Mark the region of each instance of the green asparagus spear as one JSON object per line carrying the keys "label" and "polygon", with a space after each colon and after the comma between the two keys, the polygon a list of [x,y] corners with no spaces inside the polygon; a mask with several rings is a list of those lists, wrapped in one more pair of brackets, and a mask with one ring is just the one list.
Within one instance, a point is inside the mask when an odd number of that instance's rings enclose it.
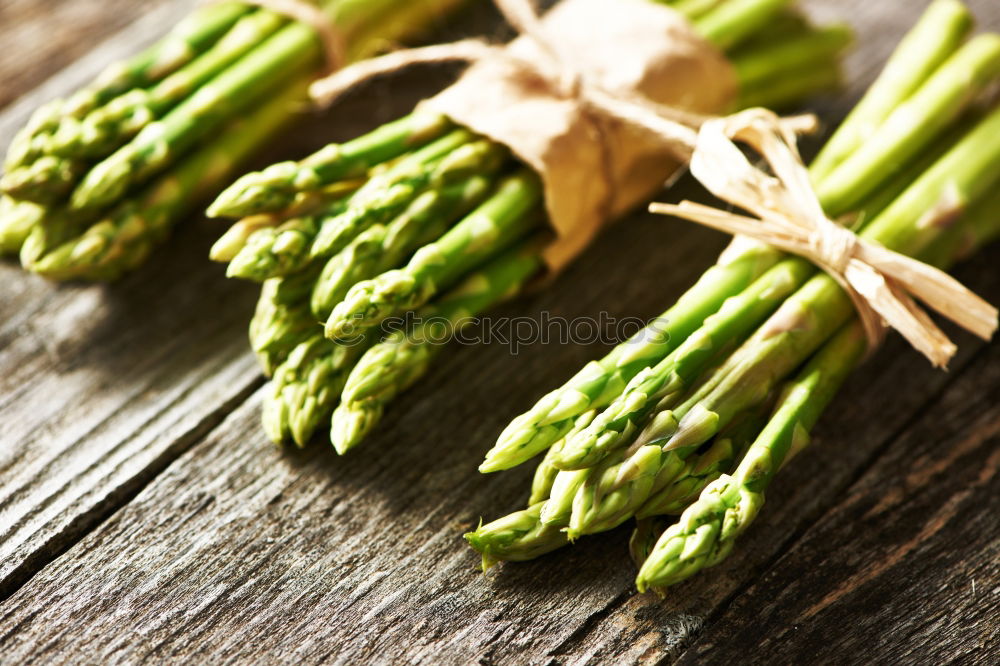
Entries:
{"label": "green asparagus spear", "polygon": [[130,59],[110,65],[91,84],[75,93],[66,100],[55,100],[41,106],[32,115],[25,127],[17,133],[8,150],[4,164],[5,172],[27,164],[44,153],[42,148],[64,117],[80,118],[119,95],[133,88],[144,88],[183,66],[205,49],[251,8],[242,2],[220,2],[198,8],[174,27],[163,40]]}
{"label": "green asparagus spear", "polygon": [[818,184],[817,192],[828,215],[837,217],[851,210],[876,189],[887,173],[900,169],[926,146],[932,138],[957,119],[975,97],[995,83],[1000,76],[1000,35],[986,34],[974,38],[952,56],[910,97],[902,102],[879,127],[878,132],[862,143]]}
{"label": "green asparagus spear", "polygon": [[786,9],[791,0],[728,0],[694,22],[699,33],[707,40],[724,50],[738,46],[740,43],[765,27]]}
{"label": "green asparagus spear", "polygon": [[[306,84],[304,80],[236,123],[215,142],[188,157],[169,173],[159,179],[140,195],[125,202],[108,216],[85,229],[81,234],[36,256],[22,256],[22,262],[29,269],[40,274],[58,279],[78,278],[97,279],[96,274],[105,271],[137,246],[150,246],[163,239],[175,221],[191,211],[198,203],[229,178],[236,169],[263,141],[277,133],[291,118],[288,109],[301,95]],[[44,234],[51,222],[46,222],[35,227],[34,234]],[[106,271],[99,279],[108,279]]]}
{"label": "green asparagus spear", "polygon": [[853,35],[849,27],[842,25],[834,25],[818,30],[805,32],[780,42],[763,46],[747,53],[733,63],[743,90],[770,85],[783,79],[788,70],[788,61],[795,61],[798,67],[806,69],[819,67],[836,62],[836,57],[851,41]]}
{"label": "green asparagus spear", "polygon": [[956,52],[972,28],[973,20],[969,11],[960,0],[934,0],[915,26],[903,39],[865,96],[842,123],[835,136],[830,139],[810,166],[811,173],[816,182],[820,182],[857,149],[876,134],[882,124],[904,100],[908,98],[930,78],[948,58]]}
{"label": "green asparagus spear", "polygon": [[29,202],[21,202],[4,195],[0,195],[0,255],[18,253],[33,228],[41,222],[45,212],[43,208]]}
{"label": "green asparagus spear", "polygon": [[285,362],[276,369],[263,405],[262,422],[266,433],[277,444],[291,438],[298,446],[305,446],[321,423],[328,418],[333,410],[349,371],[368,346],[375,340],[375,336],[360,338],[349,344],[336,344],[317,334],[295,347]]}
{"label": "green asparagus spear", "polygon": [[569,543],[566,534],[560,527],[542,524],[538,517],[543,503],[538,503],[524,510],[512,513],[490,523],[478,527],[475,531],[463,535],[470,545],[482,554],[482,568],[484,572],[500,561],[521,561],[530,560],[557,549]]}
{"label": "green asparagus spear", "polygon": [[[384,405],[408,388],[427,372],[431,360],[447,341],[465,326],[471,324],[479,313],[518,292],[526,281],[542,268],[539,239],[531,239],[489,261],[483,268],[472,273],[434,304],[417,311],[418,323],[408,330],[398,331],[367,351],[349,375],[332,419],[331,440],[337,452],[343,455],[358,444],[376,423]],[[361,412],[361,417],[353,416],[357,411]]]}
{"label": "green asparagus spear", "polygon": [[696,502],[686,509],[678,522],[667,529],[657,542],[651,554],[641,567],[636,582],[640,591],[668,586],[687,578],[703,568],[716,564],[729,554],[736,539],[756,516],[764,500],[763,490],[789,454],[802,446],[816,420],[865,351],[864,332],[856,322],[848,326],[831,340],[789,387],[774,416],[756,440],[733,475],[723,475],[707,487]]}
{"label": "green asparagus spear", "polygon": [[300,162],[287,161],[275,164],[260,172],[254,172],[243,176],[222,192],[208,210],[210,217],[240,217],[269,212],[278,212],[289,208],[303,192],[314,191],[340,180],[364,176],[374,166],[389,161],[439,138],[454,127],[446,118],[438,114],[418,111],[401,119],[384,125],[370,133],[343,144],[330,144]]}
{"label": "green asparagus spear", "polygon": [[485,176],[474,176],[466,181],[426,191],[416,198],[403,213],[387,225],[376,225],[359,235],[350,245],[327,261],[313,287],[311,303],[313,314],[320,320],[326,320],[336,305],[345,297],[351,286],[400,265],[418,248],[436,240],[457,220],[485,198],[493,185],[493,178]]}
{"label": "green asparagus spear", "polygon": [[286,23],[287,19],[273,12],[257,11],[242,18],[206,52],[149,89],[133,88],[80,119],[70,116],[64,117],[43,149],[45,153],[69,159],[99,158],[116,149],[141,129],[161,116],[166,111],[195,92],[198,88],[248,52]]}
{"label": "green asparagus spear", "polygon": [[285,79],[308,73],[317,58],[319,46],[312,28],[296,21],[283,28],[218,76],[202,86],[158,122],[148,125],[129,143],[95,166],[84,176],[71,195],[70,206],[75,210],[85,210],[108,205],[125,195],[129,188],[161,171],[182,153],[194,146],[197,141],[219,127],[227,118],[261,100],[264,94]]}
{"label": "green asparagus spear", "polygon": [[628,445],[653,411],[662,409],[687,391],[699,378],[706,365],[732,346],[732,340],[743,340],[750,331],[778,308],[815,270],[810,263],[800,259],[787,259],[772,268],[743,292],[727,300],[718,312],[705,319],[704,324],[671,353],[657,364],[640,371],[617,398],[594,419],[590,426],[567,440],[553,464],[560,469],[571,470],[591,467],[599,462],[611,451]]}
{"label": "green asparagus spear", "polygon": [[749,413],[706,445],[706,449],[690,457],[685,471],[660,490],[655,492],[636,512],[637,519],[660,515],[679,514],[696,499],[707,486],[725,473],[729,473],[743,456],[767,422],[765,409],[758,409]]}
{"label": "green asparagus spear", "polygon": [[641,369],[657,362],[669,353],[689,335],[732,294],[739,292],[777,262],[781,254],[764,245],[740,241],[724,254],[675,305],[602,359],[588,364],[562,387],[546,395],[527,412],[513,420],[500,436],[495,446],[488,453],[479,470],[485,473],[503,470],[518,465],[546,449],[568,432],[575,417],[592,409],[603,407],[620,394],[624,387]]}
{"label": "green asparagus spear", "polygon": [[503,250],[539,223],[538,215],[531,213],[539,208],[541,197],[540,185],[534,173],[523,171],[506,178],[490,198],[437,241],[420,249],[403,269],[389,271],[373,279],[356,284],[333,312],[326,325],[326,335],[332,339],[348,337],[375,326],[390,316],[421,306],[442,290],[455,283],[464,273]]}

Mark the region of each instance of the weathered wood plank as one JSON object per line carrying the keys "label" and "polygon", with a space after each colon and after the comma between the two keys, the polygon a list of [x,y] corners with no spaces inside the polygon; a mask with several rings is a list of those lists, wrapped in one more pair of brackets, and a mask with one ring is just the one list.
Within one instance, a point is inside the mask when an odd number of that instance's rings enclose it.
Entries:
{"label": "weathered wood plank", "polygon": [[975,367],[918,418],[864,476],[843,493],[843,500],[806,533],[803,539],[705,631],[705,638],[679,661],[683,664],[731,663],[750,654],[766,655],[770,663],[837,663],[852,655],[864,655],[868,663],[998,663],[1000,648],[1000,475],[1000,346],[992,345],[976,358]]}
{"label": "weathered wood plank", "polygon": [[[252,285],[225,280],[223,268],[206,261],[208,249],[221,227],[195,217],[140,271],[110,286],[53,285],[21,272],[13,261],[0,261],[0,377],[0,493],[0,599],[128,499],[178,455],[205,434],[262,381],[246,345],[246,327],[257,291]],[[353,136],[402,113],[441,80],[424,72],[398,78],[390,102],[385,85],[352,96],[337,112],[303,119],[259,162],[263,164],[304,154],[332,139]],[[101,49],[0,114],[0,145],[4,145],[35,104],[73,89],[115,57],[132,52],[171,25],[182,3],[173,3],[168,13],[155,12],[113,38]]]}
{"label": "weathered wood plank", "polygon": [[[162,554],[151,542],[177,543],[174,593],[204,595],[180,579],[209,567],[205,558],[215,559],[220,577],[236,581],[239,575],[231,566],[229,546],[253,549],[236,557],[258,571],[250,596],[261,599],[270,595],[262,576],[291,576],[277,587],[288,585],[315,597],[329,587],[328,601],[347,613],[354,597],[365,612],[373,612],[391,591],[405,589],[410,602],[391,604],[384,619],[387,634],[403,645],[415,610],[429,604],[439,610],[418,612],[441,637],[471,655],[477,644],[467,634],[443,635],[451,615],[443,610],[448,602],[466,610],[469,597],[478,599],[469,617],[492,617],[492,605],[506,598],[491,631],[506,642],[512,626],[535,642],[533,614],[541,607],[549,609],[544,640],[554,648],[631,582],[627,567],[600,585],[593,584],[616,556],[620,543],[599,540],[570,554],[569,563],[589,573],[562,589],[556,584],[538,590],[535,568],[511,568],[492,582],[477,575],[473,559],[458,539],[458,532],[479,517],[522,500],[526,471],[483,479],[473,471],[485,444],[500,428],[503,420],[548,382],[552,371],[567,375],[595,350],[569,346],[533,346],[514,360],[503,345],[450,350],[417,395],[408,395],[390,415],[388,429],[357,456],[336,461],[325,447],[290,456],[271,449],[259,431],[256,400],[247,405],[203,446],[182,457],[183,461],[126,506],[125,512],[142,509],[144,517],[124,526],[137,555]],[[602,253],[594,252],[550,290],[507,306],[501,316],[545,310],[570,318],[594,313],[603,304],[616,304],[611,313],[653,315],[662,302],[661,290],[677,291],[723,242],[706,231],[679,235],[673,250],[689,261],[660,278],[661,257],[631,257],[636,242],[649,243],[663,232],[663,222],[646,218],[615,232]],[[25,595],[58,605],[37,577],[5,603],[4,609],[24,608]],[[88,598],[113,577],[94,561],[92,582],[73,586]],[[123,564],[126,569],[160,575],[170,567],[149,561]],[[359,655],[386,645],[357,628]],[[55,563],[73,563],[74,576],[88,566],[77,552],[77,546]],[[307,575],[291,560],[308,551],[314,560]],[[176,506],[199,506],[211,496],[211,507],[193,516]],[[188,547],[204,535],[209,551],[188,552]],[[295,636],[293,616],[276,620]],[[93,557],[123,535],[116,531],[110,541],[102,540]],[[325,611],[317,606],[299,619],[318,618]],[[125,586],[140,589],[147,584],[133,577]],[[643,277],[625,280],[628,265]],[[530,580],[534,592],[526,599],[522,591]],[[3,626],[18,626],[21,620],[10,616]],[[246,529],[261,530],[253,536],[235,536]],[[274,603],[283,604],[284,594],[275,589]],[[475,389],[461,402],[462,386]],[[563,558],[549,559],[550,566],[563,566]],[[271,538],[276,553],[262,546]],[[155,500],[144,500],[155,487]],[[227,535],[218,543],[211,534]],[[296,535],[291,542],[278,534]],[[386,547],[372,549],[384,538]],[[266,616],[262,606],[253,613]]]}
{"label": "weathered wood plank", "polygon": [[[533,346],[513,361],[502,347],[450,350],[435,373],[394,410],[383,433],[356,457],[335,461],[324,448],[288,456],[267,448],[257,426],[255,397],[201,443],[193,444],[258,381],[242,345],[250,294],[201,261],[213,233],[209,227],[191,225],[148,271],[110,289],[49,287],[6,268],[1,375],[4,414],[17,414],[17,428],[0,432],[26,444],[0,464],[5,488],[22,489],[0,504],[0,525],[15,521],[6,580],[11,591],[55,554],[70,548],[3,605],[4,654],[69,660],[81,654],[122,659],[209,656],[359,660],[496,661],[658,660],[669,654],[705,617],[715,632],[714,617],[829,506],[904,424],[956,377],[931,373],[896,343],[856,379],[848,393],[863,397],[838,423],[824,425],[820,441],[853,443],[836,453],[821,445],[802,457],[769,499],[768,512],[729,563],[679,589],[665,605],[631,593],[631,568],[624,559],[624,530],[530,565],[506,567],[487,580],[473,572],[474,559],[456,537],[481,514],[492,516],[522,500],[525,473],[480,479],[473,471],[480,454],[508,417],[596,352],[586,348]],[[607,234],[600,254],[592,252],[549,291],[508,306],[506,314],[592,315],[603,309],[618,315],[652,315],[705,265],[720,245],[714,235],[641,218]],[[850,6],[830,1],[809,4],[875,16],[882,49],[909,19],[878,2]],[[373,111],[369,100],[356,99],[332,116],[342,134],[355,133]],[[996,260],[996,251],[964,274],[979,289]],[[152,479],[156,479],[121,511],[77,545],[69,547]],[[428,88],[422,77],[392,85],[393,96]],[[95,391],[109,382],[122,392],[117,398]],[[394,98],[385,115],[405,109],[407,99]],[[30,416],[42,397],[52,401],[42,416]],[[635,249],[660,246],[664,237],[673,240],[660,254]],[[982,290],[996,301],[1000,291],[995,284]],[[188,287],[170,282],[185,273]],[[387,87],[374,90],[385,103]]]}
{"label": "weathered wood plank", "polygon": [[[189,450],[115,515],[37,575],[2,605],[0,648],[13,659],[34,655],[57,661],[85,652],[99,660],[301,660],[313,662],[543,663],[549,661],[654,661],[668,656],[689,631],[744,588],[850,485],[893,435],[972,362],[971,345],[950,376],[932,371],[895,343],[852,383],[821,431],[816,446],[796,460],[769,498],[769,505],[735,557],[709,574],[677,588],[664,604],[632,592],[633,569],[626,556],[623,530],[529,564],[506,566],[488,578],[477,574],[477,559],[458,537],[481,516],[523,501],[525,473],[480,477],[472,472],[484,445],[495,434],[512,403],[525,399],[509,389],[537,383],[521,366],[567,359],[567,349],[534,346],[513,362],[501,346],[451,349],[419,393],[408,395],[389,419],[388,427],[358,455],[336,460],[323,446],[290,455],[267,446],[257,429],[257,397],[243,405],[205,441]],[[599,257],[592,255],[549,292],[505,307],[500,316],[552,307],[575,313],[573,288],[597,271]],[[660,223],[646,220],[620,232],[636,241]],[[977,281],[988,295],[1000,297],[1000,279]],[[972,265],[963,277],[988,271],[990,260]],[[644,270],[638,284],[651,287],[655,273]],[[682,242],[679,254],[695,250]]]}

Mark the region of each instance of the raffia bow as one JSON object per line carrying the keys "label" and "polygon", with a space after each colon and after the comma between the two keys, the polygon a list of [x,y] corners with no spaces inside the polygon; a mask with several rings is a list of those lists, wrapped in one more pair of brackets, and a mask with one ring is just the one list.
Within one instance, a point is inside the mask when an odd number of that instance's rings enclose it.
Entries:
{"label": "raffia bow", "polygon": [[[651,204],[650,211],[680,217],[732,234],[750,237],[810,260],[836,280],[852,298],[871,346],[878,344],[887,325],[897,330],[937,367],[945,367],[956,351],[956,347],[914,300],[918,299],[934,310],[983,339],[990,339],[997,328],[998,311],[944,272],[856,235],[825,215],[797,149],[794,135],[781,125],[777,116],[763,109],[751,109],[731,116],[707,121],[701,127],[690,167],[693,175],[717,197],[757,216],[749,217],[686,201],[678,205]],[[764,157],[774,176],[753,165],[734,142],[739,140]]]}

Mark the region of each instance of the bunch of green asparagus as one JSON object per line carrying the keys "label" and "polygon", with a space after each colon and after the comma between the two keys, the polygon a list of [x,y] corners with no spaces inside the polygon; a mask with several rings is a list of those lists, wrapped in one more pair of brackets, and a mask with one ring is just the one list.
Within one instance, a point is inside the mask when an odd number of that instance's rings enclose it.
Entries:
{"label": "bunch of green asparagus", "polygon": [[[713,267],[669,309],[639,334],[585,367],[562,387],[545,396],[506,428],[480,468],[484,473],[505,470],[546,452],[536,471],[527,508],[480,527],[466,538],[482,555],[484,568],[500,560],[528,560],[589,534],[609,530],[635,517],[640,522],[632,541],[633,555],[640,559],[638,589],[663,589],[723,560],[759,512],[765,492],[778,470],[808,443],[811,428],[866,350],[867,342],[848,296],[835,280],[805,260],[738,238]],[[853,221],[861,237],[942,267],[1000,234],[1000,108],[988,93],[1000,78],[1000,35],[986,34],[968,39],[973,19],[959,0],[936,0],[892,57],[881,76],[827,144],[810,169],[815,186],[828,216]],[[657,516],[680,514],[679,519],[659,534]]]}
{"label": "bunch of green asparagus", "polygon": [[[56,100],[39,108],[13,140],[6,157],[0,187],[0,253],[19,253],[24,268],[54,279],[110,280],[137,266],[178,220],[223,187],[250,154],[268,141],[306,100],[306,86],[325,59],[316,27],[244,3],[227,1],[201,5],[158,43],[128,60],[112,65],[94,82],[65,100]],[[412,35],[464,0],[325,0],[320,6],[343,38],[346,58],[356,59],[373,53],[385,43]]]}
{"label": "bunch of green asparagus", "polygon": [[[540,184],[535,174],[517,165],[506,149],[434,114],[418,111],[352,141],[326,147],[299,162],[280,163],[240,178],[211,205],[209,215],[240,218],[213,248],[212,259],[228,262],[228,276],[262,282],[261,296],[249,330],[252,346],[271,382],[263,408],[264,428],[272,439],[304,445],[323,422],[329,420],[331,442],[341,455],[359,444],[377,424],[388,402],[424,375],[443,343],[473,321],[473,317],[514,292],[540,270],[545,226]],[[845,27],[814,28],[793,9],[789,0],[688,0],[674,3],[704,36],[729,54],[742,83],[742,104],[786,105],[837,83],[837,57],[851,39]]]}

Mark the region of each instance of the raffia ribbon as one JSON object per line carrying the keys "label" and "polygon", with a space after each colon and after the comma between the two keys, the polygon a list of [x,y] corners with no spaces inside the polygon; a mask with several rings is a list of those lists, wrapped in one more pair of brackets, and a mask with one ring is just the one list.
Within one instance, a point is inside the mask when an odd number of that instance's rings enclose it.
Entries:
{"label": "raffia ribbon", "polygon": [[[810,260],[836,280],[851,296],[871,346],[879,343],[887,324],[899,332],[937,367],[946,367],[957,348],[916,303],[915,298],[974,334],[988,341],[997,329],[998,311],[945,272],[860,237],[826,217],[797,149],[795,137],[781,126],[776,115],[763,109],[751,109],[729,117],[710,120],[702,125],[690,166],[693,175],[717,197],[756,216],[749,217],[686,201],[678,205],[651,204],[650,211],[680,217],[732,234],[751,237]],[[753,165],[734,142],[742,142],[764,157],[774,176]]]}

